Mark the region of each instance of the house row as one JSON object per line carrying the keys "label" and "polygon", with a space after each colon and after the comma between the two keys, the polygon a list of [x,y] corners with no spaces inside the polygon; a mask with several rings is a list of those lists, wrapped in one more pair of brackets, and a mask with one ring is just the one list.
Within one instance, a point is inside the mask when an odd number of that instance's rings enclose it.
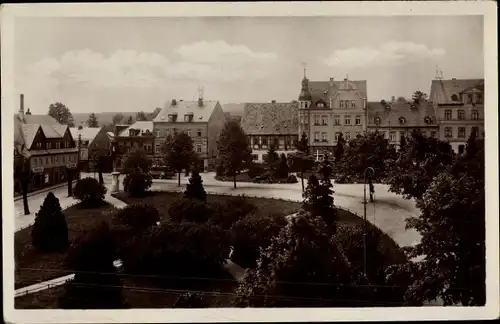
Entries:
{"label": "house row", "polygon": [[459,80],[455,79],[447,80],[437,79],[432,81],[429,99],[410,101],[394,98],[390,101],[371,102],[367,101],[367,81],[345,79],[338,82],[332,78],[328,81],[310,81],[304,76],[297,101],[285,103],[246,103],[240,125],[249,137],[253,153],[254,161],[261,162],[265,160],[269,146],[274,145],[277,152],[287,154],[295,150],[294,143],[299,140],[301,134],[306,134],[311,152],[317,160],[321,160],[325,154],[333,151],[341,133],[346,142],[364,133],[377,131],[383,134],[390,143],[398,147],[402,137],[408,137],[415,129],[430,137],[435,137],[448,142],[457,153],[463,153],[468,136],[473,132],[479,137],[484,137],[484,79]]}

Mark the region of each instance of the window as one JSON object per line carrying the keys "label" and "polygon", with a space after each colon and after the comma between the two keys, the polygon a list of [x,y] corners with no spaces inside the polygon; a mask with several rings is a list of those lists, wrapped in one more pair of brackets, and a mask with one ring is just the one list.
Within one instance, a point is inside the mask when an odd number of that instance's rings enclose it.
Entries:
{"label": "window", "polygon": [[305,102],[304,105],[305,108],[308,108],[308,102]]}
{"label": "window", "polygon": [[322,118],[322,125],[327,125],[328,123],[328,117],[327,115],[323,115]]}
{"label": "window", "polygon": [[37,148],[40,149],[42,148],[42,143],[41,142],[37,142],[36,145]]}
{"label": "window", "polygon": [[153,152],[152,151],[152,145],[150,144],[145,144],[146,151],[149,153]]}
{"label": "window", "polygon": [[184,117],[184,121],[187,122],[192,122],[193,120],[193,114],[185,114]]}
{"label": "window", "polygon": [[262,145],[267,145],[267,138],[266,137],[262,137],[261,141],[262,143]]}
{"label": "window", "polygon": [[381,121],[380,117],[375,117],[374,122],[376,125],[380,125]]}
{"label": "window", "polygon": [[327,142],[327,134],[326,132],[322,132],[321,135],[322,140],[323,142]]}
{"label": "window", "polygon": [[458,148],[458,152],[459,154],[463,154],[465,150],[465,145],[461,144],[463,145],[459,145]]}
{"label": "window", "polygon": [[430,133],[432,138],[435,138],[436,136],[436,131],[431,131]]}
{"label": "window", "polygon": [[464,120],[465,118],[465,114],[464,110],[458,110],[457,113],[458,120]]}
{"label": "window", "polygon": [[160,131],[158,130],[155,131],[156,137],[160,137]]}
{"label": "window", "polygon": [[45,159],[45,164],[48,165],[49,163],[49,159],[47,156]]}
{"label": "window", "polygon": [[202,152],[202,148],[201,144],[197,144],[196,147],[196,149],[197,153],[201,153]]}
{"label": "window", "polygon": [[339,115],[335,115],[334,118],[334,124],[336,125],[340,125],[340,117]]}
{"label": "window", "polygon": [[391,131],[389,134],[389,140],[392,142],[396,141],[396,133]]}
{"label": "window", "polygon": [[351,125],[351,116],[349,115],[345,115],[345,125]]}
{"label": "window", "polygon": [[314,132],[314,141],[317,142],[321,139],[319,139],[320,133],[319,132]]}
{"label": "window", "polygon": [[475,135],[477,138],[479,135],[479,131],[478,127],[472,127],[471,133]]}
{"label": "window", "polygon": [[314,115],[314,125],[319,125],[320,123],[320,116],[318,115]]}
{"label": "window", "polygon": [[47,142],[47,149],[51,149],[51,143],[49,142]]}
{"label": "window", "polygon": [[458,130],[458,136],[459,138],[463,138],[465,137],[465,133],[466,133],[465,127],[459,127]]}
{"label": "window", "polygon": [[197,132],[197,137],[201,137],[202,136],[202,132],[201,129],[198,129]]}
{"label": "window", "polygon": [[253,161],[257,161],[258,159],[258,154],[252,154],[252,159]]}
{"label": "window", "polygon": [[424,119],[424,122],[427,124],[432,124],[432,122],[433,122],[431,117],[430,116],[426,116]]}
{"label": "window", "polygon": [[404,117],[400,117],[399,119],[399,123],[402,125],[404,125],[406,123],[406,119]]}
{"label": "window", "polygon": [[340,134],[341,133],[337,132],[335,134],[335,141],[338,141],[340,136]]}
{"label": "window", "polygon": [[190,130],[186,130],[188,131],[186,132],[189,137],[191,137],[191,131]]}
{"label": "window", "polygon": [[50,159],[51,164],[54,164],[54,158],[53,155]]}
{"label": "window", "polygon": [[351,102],[351,108],[355,109],[356,107],[356,102],[357,101],[353,100]]}
{"label": "window", "polygon": [[155,144],[155,153],[161,153],[161,148],[160,144]]}
{"label": "window", "polygon": [[60,145],[61,147],[60,143],[61,144],[58,140],[58,142],[56,142],[55,147],[56,145],[56,149],[60,149]]}
{"label": "window", "polygon": [[341,109],[345,108],[345,102],[346,101],[342,100],[340,102],[340,107]]}
{"label": "window", "polygon": [[476,93],[476,104],[483,104],[483,95],[480,93]]}
{"label": "window", "polygon": [[324,108],[324,103],[322,102],[318,102],[317,105],[318,108]]}
{"label": "window", "polygon": [[446,110],[445,110],[444,114],[445,120],[451,120],[452,118],[452,111],[448,109]]}
{"label": "window", "polygon": [[452,128],[450,127],[446,127],[445,130],[445,137],[449,138],[453,136],[452,133]]}
{"label": "window", "polygon": [[361,116],[357,115],[355,118],[355,124],[357,125],[361,125]]}
{"label": "window", "polygon": [[478,110],[472,110],[471,115],[471,119],[474,120],[478,120],[479,118],[479,114]]}
{"label": "window", "polygon": [[351,108],[350,101],[346,100],[345,103],[345,108]]}
{"label": "window", "polygon": [[177,118],[177,114],[171,114],[169,115],[168,116],[168,121],[171,122],[176,122]]}
{"label": "window", "polygon": [[451,97],[451,100],[454,101],[458,101],[459,99],[457,95],[455,94],[454,93]]}
{"label": "window", "polygon": [[351,137],[350,132],[346,132],[345,135],[345,140],[348,141],[349,141]]}

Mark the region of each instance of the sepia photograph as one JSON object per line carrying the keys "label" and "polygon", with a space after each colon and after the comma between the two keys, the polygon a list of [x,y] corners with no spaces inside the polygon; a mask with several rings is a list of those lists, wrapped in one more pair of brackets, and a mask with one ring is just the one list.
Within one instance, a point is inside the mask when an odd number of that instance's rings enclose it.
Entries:
{"label": "sepia photograph", "polygon": [[5,322],[17,323],[150,322],[266,321],[480,319],[499,317],[498,150],[497,38],[495,4],[483,2],[381,3],[289,3],[23,4],[2,6],[2,206]]}

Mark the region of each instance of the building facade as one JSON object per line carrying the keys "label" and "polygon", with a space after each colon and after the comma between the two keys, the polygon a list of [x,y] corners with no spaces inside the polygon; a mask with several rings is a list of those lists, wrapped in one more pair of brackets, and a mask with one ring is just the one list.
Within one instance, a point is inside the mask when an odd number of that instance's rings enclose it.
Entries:
{"label": "building facade", "polygon": [[328,81],[309,81],[305,76],[302,81],[302,86],[299,98],[299,126],[298,133],[307,135],[311,152],[317,160],[321,160],[324,154],[331,151],[332,153],[341,132],[345,139],[348,140],[366,131],[366,111],[367,89],[366,81],[353,81],[346,78],[342,81],[336,81],[332,78]]}
{"label": "building facade", "polygon": [[149,158],[154,161],[155,157],[155,153],[153,149],[155,142],[155,138],[153,132],[153,121],[138,121],[122,130],[113,137],[116,142],[116,147],[115,160],[117,171],[122,170],[123,163],[130,151],[137,149],[143,149],[148,157]]}
{"label": "building facade", "polygon": [[201,97],[196,101],[179,101],[173,100],[166,103],[164,107],[153,120],[154,152],[157,155],[161,155],[163,146],[168,135],[173,135],[179,132],[184,132],[192,138],[195,152],[200,159],[200,169],[203,171],[212,170],[215,168],[217,153],[217,141],[226,121],[226,117],[219,102],[217,101],[204,101]]}
{"label": "building facade", "polygon": [[467,140],[473,131],[480,138],[484,138],[484,79],[457,79],[453,78],[448,80],[438,79],[432,81],[430,95],[430,99],[433,105],[439,125],[439,138],[450,143],[455,152],[460,154],[464,152]]}
{"label": "building facade", "polygon": [[371,132],[377,131],[383,134],[386,139],[398,149],[400,145],[401,137],[409,137],[413,131],[418,130],[424,135],[430,137],[438,137],[439,128],[432,104],[428,101],[424,100],[417,102],[404,101],[400,100],[387,102],[383,101],[379,102],[369,102],[367,106],[367,130]]}
{"label": "building facade", "polygon": [[296,150],[295,146],[299,137],[298,112],[299,102],[281,103],[272,102],[270,103],[249,103],[245,104],[244,111],[241,121],[242,128],[248,137],[252,149],[253,161],[261,163],[266,161],[267,153],[272,144],[279,155],[284,154],[286,155]]}
{"label": "building facade", "polygon": [[[75,173],[77,167],[78,153],[78,149],[69,129],[68,125],[61,125],[53,118],[47,115],[32,115],[29,110],[25,114],[24,109],[24,97],[22,94],[19,113],[14,116],[14,124],[16,129],[14,142],[15,146],[14,157],[18,159],[23,156],[29,159],[29,165],[33,175],[32,180],[28,187],[29,191],[38,190],[67,181],[68,172]],[[16,190],[20,188],[16,186]]]}
{"label": "building facade", "polygon": [[78,126],[70,128],[73,139],[80,147],[80,170],[88,172],[92,166],[92,156],[95,154],[106,155],[110,155],[110,135],[106,132],[104,128],[100,127],[95,128]]}

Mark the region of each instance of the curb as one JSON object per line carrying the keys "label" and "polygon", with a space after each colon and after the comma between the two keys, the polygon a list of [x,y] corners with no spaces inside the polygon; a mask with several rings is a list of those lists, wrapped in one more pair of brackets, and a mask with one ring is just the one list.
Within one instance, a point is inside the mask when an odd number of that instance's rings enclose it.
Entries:
{"label": "curb", "polygon": [[[28,198],[36,195],[39,194],[51,191],[52,190],[57,189],[62,187],[67,186],[67,182],[65,183],[61,183],[61,184],[46,188],[36,191],[28,193],[27,196]],[[24,197],[21,195],[19,196],[14,196],[14,202],[22,199]],[[76,184],[77,180],[73,180],[72,185]]]}

